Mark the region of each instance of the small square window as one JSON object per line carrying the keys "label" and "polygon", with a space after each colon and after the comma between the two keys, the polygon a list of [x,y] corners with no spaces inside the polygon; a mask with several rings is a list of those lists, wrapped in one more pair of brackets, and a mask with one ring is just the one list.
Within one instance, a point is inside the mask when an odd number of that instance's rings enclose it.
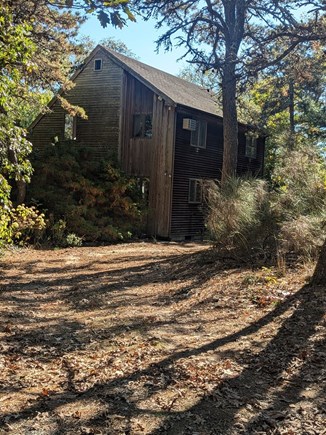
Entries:
{"label": "small square window", "polygon": [[101,70],[102,68],[102,59],[95,59],[94,62],[94,70],[97,71]]}
{"label": "small square window", "polygon": [[206,148],[207,128],[207,122],[205,121],[197,120],[196,125],[196,130],[191,131],[191,140],[190,144],[195,147],[204,149]]}
{"label": "small square window", "polygon": [[194,204],[198,204],[202,202],[202,180],[198,179],[189,179],[189,185],[188,202]]}
{"label": "small square window", "polygon": [[64,140],[75,140],[76,138],[76,117],[69,114],[65,114],[64,133]]}
{"label": "small square window", "polygon": [[135,114],[133,118],[133,137],[137,138],[152,138],[152,114]]}
{"label": "small square window", "polygon": [[247,136],[246,134],[246,141],[245,156],[249,158],[254,159],[257,157],[257,138],[248,134]]}

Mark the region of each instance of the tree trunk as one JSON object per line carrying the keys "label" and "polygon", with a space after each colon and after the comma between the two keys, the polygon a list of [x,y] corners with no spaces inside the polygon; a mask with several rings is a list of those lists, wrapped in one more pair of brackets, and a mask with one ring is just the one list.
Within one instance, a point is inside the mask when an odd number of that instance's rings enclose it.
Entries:
{"label": "tree trunk", "polygon": [[235,72],[235,63],[232,56],[229,56],[226,61],[225,67],[223,72],[222,85],[223,115],[223,125],[224,147],[223,157],[222,176],[221,180],[222,186],[231,177],[236,175],[238,150],[238,127],[236,101],[236,84],[237,84]]}
{"label": "tree trunk", "polygon": [[295,126],[294,113],[294,80],[290,76],[289,81],[288,95],[289,99],[289,111],[290,131],[290,140],[289,145],[290,149],[293,149],[294,147]]}
{"label": "tree trunk", "polygon": [[16,180],[17,194],[16,201],[16,205],[20,205],[24,203],[26,196],[26,182],[22,179],[18,179],[20,180]]}
{"label": "tree trunk", "polygon": [[[25,200],[26,194],[26,183],[23,178],[19,174],[18,178],[19,177],[16,181],[17,194],[15,203],[18,205],[22,204]],[[8,151],[8,158],[10,162],[14,165],[18,165],[18,161],[16,152],[14,150],[10,149]]]}
{"label": "tree trunk", "polygon": [[316,266],[313,277],[312,276],[311,284],[316,285],[325,285],[326,287],[326,239],[321,250],[319,257],[319,259]]}

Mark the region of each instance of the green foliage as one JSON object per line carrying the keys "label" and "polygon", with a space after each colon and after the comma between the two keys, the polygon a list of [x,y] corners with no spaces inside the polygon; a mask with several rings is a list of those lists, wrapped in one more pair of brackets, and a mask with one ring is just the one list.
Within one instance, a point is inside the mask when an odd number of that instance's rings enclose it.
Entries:
{"label": "green foliage", "polygon": [[22,179],[26,182],[30,182],[30,177],[32,173],[32,168],[28,157],[32,149],[31,143],[26,138],[26,131],[20,127],[13,124],[8,118],[1,121],[1,113],[0,115],[0,146],[0,168],[1,174],[9,179],[15,180]]}
{"label": "green foliage", "polygon": [[54,219],[53,214],[48,221],[47,223],[48,231],[50,234],[51,240],[54,245],[62,247],[66,246],[66,236],[67,238],[66,229],[66,222],[62,219],[60,219],[54,222],[53,219]]}
{"label": "green foliage", "polygon": [[28,207],[24,205],[20,205],[15,208],[9,200],[10,188],[4,177],[0,176],[0,247],[11,244],[25,245],[39,240],[45,227],[44,215],[38,211],[35,207]]}
{"label": "green foliage", "polygon": [[[274,170],[277,170],[288,150],[313,149],[317,147],[321,150],[325,147],[326,129],[326,113],[325,100],[326,78],[326,64],[323,46],[317,42],[297,47],[293,52],[277,65],[260,74],[255,82],[240,96],[239,103],[240,113],[245,122],[255,126],[267,136],[266,145],[267,153],[265,161],[265,175],[272,179]],[[291,113],[293,118],[291,122]]]}
{"label": "green foliage", "polygon": [[16,244],[25,245],[25,244],[39,240],[45,227],[44,214],[39,212],[34,206],[28,207],[23,204],[11,210],[11,215],[10,236],[11,240]]}
{"label": "green foliage", "polygon": [[1,73],[0,78],[0,172],[2,176],[11,179],[28,181],[31,172],[31,168],[27,157],[31,149],[31,145],[26,139],[26,133],[24,129],[17,125],[16,120],[19,115],[19,101],[28,96],[29,90],[24,88],[24,74],[28,74],[32,72],[31,59],[35,50],[35,45],[28,37],[31,27],[24,22],[14,25],[14,18],[8,6],[4,4],[0,6],[0,69]]}
{"label": "green foliage", "polygon": [[273,173],[271,178],[273,187],[278,193],[276,202],[279,213],[284,219],[296,218],[302,215],[314,214],[319,216],[326,213],[326,163],[324,158],[318,153],[318,149],[311,147],[304,147],[300,150],[288,151],[283,155]]}
{"label": "green foliage", "polygon": [[83,238],[76,235],[76,234],[67,232],[67,224],[62,218],[57,221],[53,221],[54,217],[55,216],[51,215],[47,223],[47,228],[48,236],[51,240],[52,244],[58,247],[73,247],[82,246]]}
{"label": "green foliage", "polygon": [[71,247],[75,247],[82,246],[82,238],[77,236],[77,235],[73,233],[69,233],[66,238],[66,240],[67,246]]}
{"label": "green foliage", "polygon": [[9,200],[11,188],[8,182],[2,174],[0,172],[0,206],[4,208],[9,208],[10,202],[10,200]]}
{"label": "green foliage", "polygon": [[10,208],[11,204],[9,199],[11,188],[4,176],[0,174],[0,247],[7,243],[8,239],[10,240],[9,228],[10,224]]}
{"label": "green foliage", "polygon": [[72,141],[66,141],[49,147],[39,160],[35,160],[35,174],[32,180],[30,195],[43,208],[50,219],[49,236],[54,244],[63,245],[67,243],[67,234],[72,233],[88,242],[104,241],[109,242],[128,239],[139,232],[142,224],[141,201],[140,193],[135,180],[125,176],[112,161],[100,161],[96,159],[92,150]]}
{"label": "green foliage", "polygon": [[29,101],[20,102],[18,106],[19,114],[19,119],[16,120],[19,126],[23,128],[28,129],[32,123],[40,113],[44,113],[47,109],[46,110],[47,105],[53,97],[54,94],[50,91],[44,91],[39,90],[30,92],[30,97]]}

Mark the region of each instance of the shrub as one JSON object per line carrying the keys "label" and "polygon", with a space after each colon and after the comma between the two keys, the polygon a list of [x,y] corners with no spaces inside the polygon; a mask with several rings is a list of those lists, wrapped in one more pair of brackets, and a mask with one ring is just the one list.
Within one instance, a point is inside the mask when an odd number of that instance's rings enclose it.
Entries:
{"label": "shrub", "polygon": [[23,204],[15,208],[8,206],[1,206],[0,211],[0,247],[10,244],[24,245],[37,242],[41,239],[45,225],[44,215],[38,211],[35,207],[28,207]]}
{"label": "shrub", "polygon": [[278,235],[280,250],[285,253],[290,251],[307,259],[316,257],[326,235],[326,171],[325,160],[319,155],[317,150],[310,148],[290,152],[285,155],[280,165],[276,168],[272,179],[275,193],[273,200],[273,207],[280,223],[280,230]]}
{"label": "shrub", "polygon": [[82,246],[82,238],[77,236],[77,235],[73,233],[69,233],[66,238],[66,240],[67,246],[71,247],[75,247]]}
{"label": "shrub", "polygon": [[286,220],[298,218],[300,215],[309,216],[325,216],[326,210],[326,170],[325,161],[313,147],[301,150],[297,150],[286,153],[279,164],[275,169],[272,178],[272,187],[277,193],[274,203],[275,208],[281,217]]}
{"label": "shrub", "polygon": [[10,240],[10,209],[11,205],[9,197],[10,197],[10,186],[4,176],[0,174],[0,247],[6,243]]}
{"label": "shrub", "polygon": [[323,242],[325,232],[322,226],[320,217],[307,215],[309,216],[300,215],[299,217],[284,221],[281,226],[278,237],[279,239],[280,250],[285,254],[289,252],[292,252],[306,259],[318,258],[319,249]]}
{"label": "shrub", "polygon": [[316,151],[310,148],[306,150],[298,150],[285,153],[281,162],[274,171],[271,186],[262,180],[248,179],[232,179],[222,188],[219,184],[209,183],[207,190],[208,213],[207,218],[207,227],[212,238],[219,249],[233,250],[234,255],[253,258],[262,253],[264,258],[269,257],[285,256],[290,252],[305,259],[310,259],[316,257],[326,235],[326,171],[325,162]]}
{"label": "shrub", "polygon": [[104,241],[109,242],[128,239],[132,235],[137,235],[142,229],[142,215],[144,210],[140,191],[136,180],[123,174],[113,159],[104,161],[98,160],[92,150],[73,141],[66,141],[47,148],[41,159],[35,159],[34,164],[35,170],[29,195],[45,210],[50,222],[48,236],[53,243],[63,246],[67,243],[67,237],[69,233],[88,242]]}
{"label": "shrub", "polygon": [[248,256],[256,255],[260,252],[264,252],[266,243],[273,232],[273,220],[269,218],[271,213],[269,205],[267,185],[263,180],[253,179],[230,178],[226,184],[222,188],[219,183],[215,183],[211,182],[206,185],[206,198],[208,206],[207,221],[207,228],[211,237],[219,249],[231,250],[241,256]]}
{"label": "shrub", "polygon": [[18,206],[11,211],[11,238],[14,243],[24,245],[28,243],[33,243],[38,241],[41,237],[46,225],[45,224],[44,214],[39,212],[34,206],[28,207],[23,204]]}
{"label": "shrub", "polygon": [[13,243],[23,245],[37,241],[40,238],[45,227],[44,215],[37,210],[34,206],[29,207],[23,204],[19,205],[15,208],[10,200],[10,196],[11,188],[5,178],[0,174],[0,247]]}

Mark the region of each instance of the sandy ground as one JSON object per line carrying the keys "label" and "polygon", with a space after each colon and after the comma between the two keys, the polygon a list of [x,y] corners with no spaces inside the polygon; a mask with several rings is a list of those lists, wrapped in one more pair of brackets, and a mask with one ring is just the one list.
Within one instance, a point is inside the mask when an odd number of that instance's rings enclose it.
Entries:
{"label": "sandy ground", "polygon": [[254,269],[219,260],[212,256],[209,245],[200,244],[148,243],[144,242],[103,247],[88,247],[54,250],[10,250],[0,260],[0,434],[203,434],[326,434],[325,387],[326,381],[325,312],[325,288],[306,285],[313,266],[290,269],[286,272],[271,268]]}

